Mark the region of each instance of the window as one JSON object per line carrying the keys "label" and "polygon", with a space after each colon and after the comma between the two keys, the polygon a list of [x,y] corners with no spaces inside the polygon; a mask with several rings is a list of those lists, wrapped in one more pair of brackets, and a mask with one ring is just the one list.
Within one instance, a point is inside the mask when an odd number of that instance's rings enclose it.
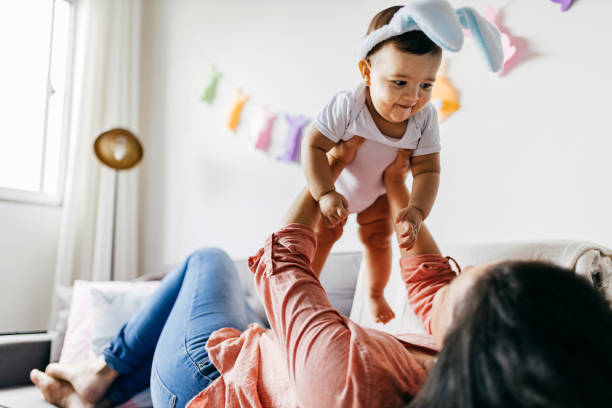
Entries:
{"label": "window", "polygon": [[11,0],[0,5],[0,50],[2,50],[0,68],[0,199],[57,204],[61,203],[67,142],[68,84],[70,61],[72,8],[69,0]]}

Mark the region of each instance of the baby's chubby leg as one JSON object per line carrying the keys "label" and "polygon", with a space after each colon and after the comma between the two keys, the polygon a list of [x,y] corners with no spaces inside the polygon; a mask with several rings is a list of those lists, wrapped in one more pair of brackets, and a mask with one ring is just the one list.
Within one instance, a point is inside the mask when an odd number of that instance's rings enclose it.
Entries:
{"label": "baby's chubby leg", "polygon": [[367,209],[357,215],[357,221],[359,225],[359,236],[365,247],[364,252],[364,258],[366,263],[369,291],[370,308],[377,322],[386,323],[396,316],[384,297],[384,290],[391,272],[392,253],[391,246],[391,237],[393,229],[390,214],[389,206],[386,195],[382,195]]}
{"label": "baby's chubby leg", "polygon": [[346,218],[342,221],[334,226],[330,226],[325,222],[323,217],[320,216],[315,227],[315,232],[317,240],[317,246],[314,258],[311,264],[313,271],[317,277],[320,277],[321,272],[333,245],[342,235],[344,226],[347,220]]}

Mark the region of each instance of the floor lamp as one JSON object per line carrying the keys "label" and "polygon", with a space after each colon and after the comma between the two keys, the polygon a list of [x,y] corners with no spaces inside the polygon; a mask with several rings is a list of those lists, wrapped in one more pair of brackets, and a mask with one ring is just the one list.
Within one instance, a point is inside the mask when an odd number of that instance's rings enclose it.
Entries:
{"label": "floor lamp", "polygon": [[97,137],[93,146],[96,157],[105,165],[114,170],[114,185],[112,239],[110,280],[114,280],[115,235],[116,229],[116,219],[118,183],[118,171],[131,169],[137,165],[143,158],[143,149],[142,145],[133,133],[127,129],[119,128],[115,128],[104,132]]}

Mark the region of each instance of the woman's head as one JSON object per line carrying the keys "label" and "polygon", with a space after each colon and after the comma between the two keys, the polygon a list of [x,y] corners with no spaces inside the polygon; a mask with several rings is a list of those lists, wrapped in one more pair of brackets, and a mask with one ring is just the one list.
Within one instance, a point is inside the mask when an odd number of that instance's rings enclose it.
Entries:
{"label": "woman's head", "polygon": [[457,298],[453,321],[446,334],[441,352],[427,383],[410,406],[434,408],[451,407],[609,407],[612,401],[612,312],[607,302],[591,285],[568,270],[552,265],[535,262],[505,262],[474,270],[471,279],[465,279],[448,295]]}
{"label": "woman's head", "polygon": [[[432,87],[440,65],[442,53],[441,48],[434,43],[420,30],[408,32],[388,39],[376,45],[358,65],[366,84],[369,88],[371,99],[375,109],[385,120],[396,123],[403,122],[422,109],[431,98]],[[367,34],[389,23],[394,15],[402,6],[394,6],[380,12],[372,19]]]}

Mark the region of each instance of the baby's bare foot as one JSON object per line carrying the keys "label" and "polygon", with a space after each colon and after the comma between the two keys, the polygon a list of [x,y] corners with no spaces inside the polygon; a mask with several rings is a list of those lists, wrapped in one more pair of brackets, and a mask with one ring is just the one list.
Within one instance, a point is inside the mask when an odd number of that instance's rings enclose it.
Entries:
{"label": "baby's bare foot", "polygon": [[376,323],[381,323],[385,324],[389,321],[393,319],[395,315],[393,311],[386,301],[383,295],[379,296],[370,296],[369,301],[370,305],[370,309],[375,319]]}
{"label": "baby's bare foot", "polygon": [[36,369],[35,369],[30,372],[30,379],[40,391],[46,401],[59,407],[68,408],[93,408],[94,405],[81,399],[71,385],[67,382],[55,379]]}
{"label": "baby's bare foot", "polygon": [[119,374],[105,364],[104,358],[101,356],[98,358],[84,362],[67,364],[54,363],[47,366],[45,373],[53,378],[65,381],[69,383],[83,400],[90,403],[95,403],[101,400],[110,385]]}

